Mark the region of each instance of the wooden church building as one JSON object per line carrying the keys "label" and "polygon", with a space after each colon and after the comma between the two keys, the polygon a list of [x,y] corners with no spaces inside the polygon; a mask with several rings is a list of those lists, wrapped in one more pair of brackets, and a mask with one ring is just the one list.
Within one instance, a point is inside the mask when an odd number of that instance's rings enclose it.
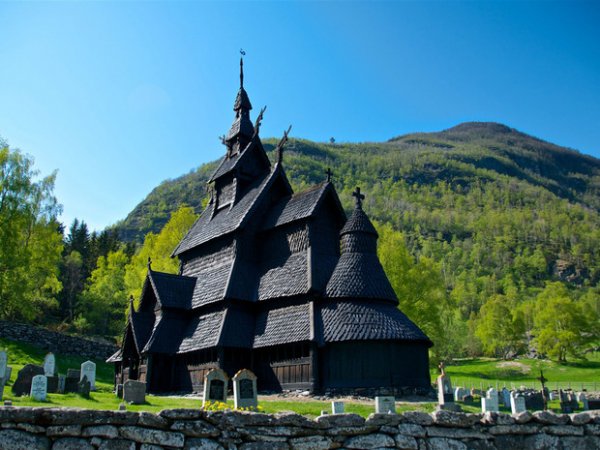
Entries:
{"label": "wooden church building", "polygon": [[107,361],[115,364],[116,384],[131,378],[146,381],[148,392],[199,391],[210,368],[219,367],[231,376],[243,367],[256,373],[260,390],[305,389],[313,391],[336,390],[343,391],[364,388],[429,389],[428,349],[432,344],[428,337],[398,309],[398,301],[376,254],[377,233],[362,207],[363,196],[357,187],[354,208],[348,219],[328,174],[325,181],[304,192],[294,193],[281,163],[287,132],[277,148],[277,161],[271,165],[258,135],[263,110],[254,124],[250,120],[251,103],[243,85],[243,68],[241,64],[239,91],[234,103],[235,119],[225,138],[226,154],[209,181],[213,195],[207,207],[171,255],[180,259],[180,273],[175,275],[152,271],[150,264],[137,311],[131,304],[121,349]]}

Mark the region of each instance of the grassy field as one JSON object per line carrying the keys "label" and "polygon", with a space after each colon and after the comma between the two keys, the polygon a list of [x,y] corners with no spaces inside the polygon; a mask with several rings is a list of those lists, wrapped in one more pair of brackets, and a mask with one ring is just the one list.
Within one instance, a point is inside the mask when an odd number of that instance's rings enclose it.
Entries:
{"label": "grassy field", "polygon": [[[557,382],[574,384],[575,389],[580,383],[597,384],[600,391],[600,355],[596,354],[586,362],[572,363],[562,365],[548,361],[532,360],[503,361],[491,359],[468,359],[456,361],[447,367],[447,373],[451,376],[453,385],[466,387],[511,386],[529,385],[539,387],[539,382],[535,380],[541,368],[552,389]],[[28,363],[42,365],[46,352],[30,345],[0,339],[0,349],[7,350],[9,363],[13,368],[11,379],[4,391],[4,399],[12,400],[14,406],[57,406],[117,410],[120,400],[113,394],[113,367],[103,361],[96,360],[97,368],[97,391],[91,393],[90,398],[86,399],[76,394],[49,394],[46,402],[36,402],[28,397],[13,397],[10,387],[16,378],[18,371]],[[291,411],[311,417],[319,416],[322,410],[331,411],[331,402],[305,399],[291,399],[274,396],[259,396],[260,409],[267,413]],[[146,405],[127,405],[127,410],[157,412],[163,409],[174,408],[200,408],[202,403],[201,399],[192,397],[176,397],[148,395]],[[365,417],[374,411],[373,401],[358,401],[346,398],[345,408],[346,412],[355,413]],[[82,357],[55,355],[59,372],[65,374],[68,368],[78,368],[87,359]],[[437,402],[396,402],[397,412],[412,410],[432,412],[435,408]],[[477,397],[473,405],[461,405],[466,412],[480,412],[480,403]],[[559,411],[559,402],[551,402],[550,408]],[[437,377],[437,371],[432,370],[432,381]],[[233,401],[227,403],[233,409]]]}
{"label": "grassy field", "polygon": [[[584,388],[590,391],[600,391],[600,353],[589,354],[587,361],[580,361],[564,363],[559,363],[547,360],[527,359],[520,359],[509,361],[487,358],[465,359],[455,361],[446,367],[446,372],[450,375],[453,385],[469,387],[484,388],[491,386],[500,388],[504,386],[517,388],[522,385],[529,387],[541,388],[540,382],[536,379],[540,376],[540,370],[543,370],[544,377],[548,380],[546,384],[550,389],[567,388],[580,389]],[[437,370],[432,370],[432,381],[438,375]]]}

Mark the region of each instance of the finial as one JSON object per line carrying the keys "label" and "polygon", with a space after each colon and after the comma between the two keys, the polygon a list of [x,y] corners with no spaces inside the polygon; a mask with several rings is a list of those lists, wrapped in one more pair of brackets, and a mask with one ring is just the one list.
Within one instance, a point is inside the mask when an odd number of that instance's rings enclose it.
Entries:
{"label": "finial", "polygon": [[130,295],[129,299],[130,305],[133,305],[134,301],[134,299],[133,295]]}
{"label": "finial", "polygon": [[445,376],[445,366],[443,362],[440,362],[438,366],[439,370],[440,370],[441,376]]}
{"label": "finial", "polygon": [[351,194],[355,197],[356,200],[355,201],[356,208],[361,209],[362,209],[362,202],[365,198],[364,194],[361,194],[360,188],[358,186],[355,191]]}
{"label": "finial", "polygon": [[327,182],[331,182],[332,177],[333,173],[331,170],[331,168],[328,168],[326,172],[325,172],[327,176]]}
{"label": "finial", "polygon": [[246,54],[244,50],[240,48],[240,55],[241,53],[240,62],[240,87],[243,88],[243,77],[244,79],[243,70],[243,57]]}
{"label": "finial", "polygon": [[267,109],[266,104],[260,111],[255,122],[255,127],[254,125],[255,130],[254,134],[257,135],[258,135],[262,120],[263,120],[263,116],[266,109],[266,107]]}
{"label": "finial", "polygon": [[277,146],[277,164],[281,164],[283,156],[283,153],[284,147],[288,140],[288,135],[292,127],[292,125],[290,125],[287,130],[286,132],[285,130],[283,136]]}
{"label": "finial", "polygon": [[151,270],[151,266],[152,262],[151,257],[148,257],[147,262],[148,271],[149,270]]}

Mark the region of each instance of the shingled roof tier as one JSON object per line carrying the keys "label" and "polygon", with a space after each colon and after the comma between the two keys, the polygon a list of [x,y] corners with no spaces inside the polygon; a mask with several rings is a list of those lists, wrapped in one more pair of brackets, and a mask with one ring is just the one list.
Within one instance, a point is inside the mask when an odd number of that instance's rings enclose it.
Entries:
{"label": "shingled roof tier", "polygon": [[174,308],[187,310],[191,309],[191,300],[197,280],[193,277],[182,276],[149,270],[148,277],[151,283],[157,298],[163,307],[170,308]]}
{"label": "shingled roof tier", "polygon": [[253,348],[259,348],[266,347],[293,342],[309,341],[311,339],[310,332],[310,304],[301,304],[273,309],[268,309],[261,312],[256,316],[255,334],[254,339]]}
{"label": "shingled roof tier", "polygon": [[397,308],[388,303],[357,301],[349,301],[345,302],[328,302],[320,304],[316,324],[317,331],[321,345],[332,342],[349,341],[382,340],[422,341],[431,345],[429,338],[404,314]]}

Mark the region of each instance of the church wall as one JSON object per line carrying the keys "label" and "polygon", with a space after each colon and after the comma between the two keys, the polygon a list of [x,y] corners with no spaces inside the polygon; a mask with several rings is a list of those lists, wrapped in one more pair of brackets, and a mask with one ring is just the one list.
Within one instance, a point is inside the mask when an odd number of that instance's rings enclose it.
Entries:
{"label": "church wall", "polygon": [[428,349],[425,343],[412,342],[408,343],[389,341],[352,341],[327,344],[319,353],[321,385],[322,389],[335,388],[349,389],[354,388],[412,387],[417,388],[430,388],[430,380],[428,358]]}
{"label": "church wall", "polygon": [[310,355],[310,343],[296,343],[285,345],[271,347],[254,351],[254,371],[258,378],[258,385],[259,389],[270,390],[303,389],[311,389],[311,379],[312,363]]}
{"label": "church wall", "polygon": [[331,214],[318,214],[310,223],[309,228],[309,232],[311,259],[311,275],[312,287],[318,291],[323,291],[335,268],[340,253],[339,240],[338,236],[340,228]]}

